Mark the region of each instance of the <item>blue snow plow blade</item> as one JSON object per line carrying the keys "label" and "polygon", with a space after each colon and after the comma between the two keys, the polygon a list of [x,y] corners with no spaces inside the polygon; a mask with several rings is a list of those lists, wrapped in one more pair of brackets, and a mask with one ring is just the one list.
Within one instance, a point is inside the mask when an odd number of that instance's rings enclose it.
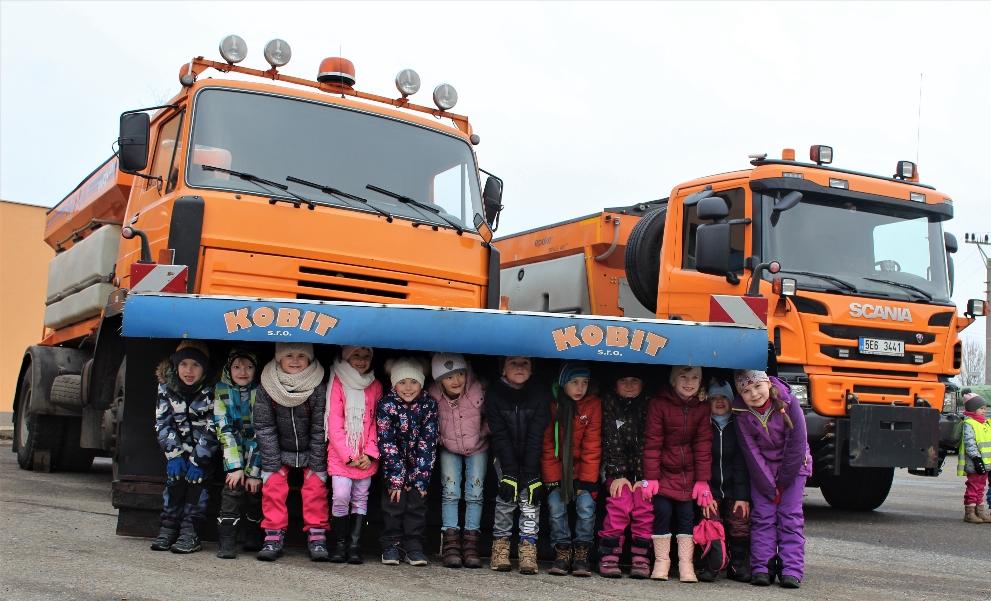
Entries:
{"label": "blue snow plow blade", "polygon": [[677,365],[682,364],[711,367],[764,369],[767,361],[767,334],[765,329],[738,325],[579,315],[342,302],[248,298],[156,293],[129,295],[124,306],[123,336],[135,338],[182,338],[264,342],[294,341],[321,344],[357,344],[378,348],[456,352],[470,354]]}

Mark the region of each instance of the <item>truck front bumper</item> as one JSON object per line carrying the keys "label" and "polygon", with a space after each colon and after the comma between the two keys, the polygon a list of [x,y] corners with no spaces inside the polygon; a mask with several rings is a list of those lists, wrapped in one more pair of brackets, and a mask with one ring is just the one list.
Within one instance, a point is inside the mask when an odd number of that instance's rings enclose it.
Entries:
{"label": "truck front bumper", "polygon": [[809,440],[815,450],[821,449],[827,441],[846,455],[843,461],[834,463],[837,469],[844,463],[854,467],[901,467],[913,469],[938,468],[940,461],[940,450],[952,429],[952,423],[944,419],[934,408],[860,404],[850,406],[848,417],[834,417],[822,416],[811,411],[806,414]]}

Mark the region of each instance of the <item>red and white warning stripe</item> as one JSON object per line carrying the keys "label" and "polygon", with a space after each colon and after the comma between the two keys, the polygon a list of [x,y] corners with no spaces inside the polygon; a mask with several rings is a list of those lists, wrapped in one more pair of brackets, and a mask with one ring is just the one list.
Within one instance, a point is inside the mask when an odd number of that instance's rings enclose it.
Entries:
{"label": "red and white warning stripe", "polygon": [[134,263],[131,267],[131,292],[164,292],[183,293],[187,292],[188,267],[184,265],[169,265],[146,263]]}
{"label": "red and white warning stripe", "polygon": [[710,295],[709,322],[729,323],[761,327],[766,327],[767,323],[768,302],[766,298],[760,297],[747,297],[724,295]]}

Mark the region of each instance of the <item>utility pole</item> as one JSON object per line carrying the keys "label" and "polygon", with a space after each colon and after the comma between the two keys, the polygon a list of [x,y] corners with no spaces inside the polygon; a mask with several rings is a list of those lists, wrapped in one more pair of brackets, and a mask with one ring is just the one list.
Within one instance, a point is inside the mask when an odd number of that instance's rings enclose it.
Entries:
{"label": "utility pole", "polygon": [[[985,263],[986,273],[986,299],[987,305],[991,310],[991,257],[986,249],[991,249],[991,234],[985,233],[965,233],[965,242],[973,244],[977,247]],[[984,358],[985,372],[984,380],[985,384],[991,383],[991,316],[985,314],[985,354]]]}

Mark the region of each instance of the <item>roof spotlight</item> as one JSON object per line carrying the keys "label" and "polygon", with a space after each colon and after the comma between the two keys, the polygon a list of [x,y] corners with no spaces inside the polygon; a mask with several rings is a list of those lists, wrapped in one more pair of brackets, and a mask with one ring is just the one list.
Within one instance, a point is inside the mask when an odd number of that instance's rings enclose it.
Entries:
{"label": "roof spotlight", "polygon": [[290,45],[284,40],[276,38],[268,42],[265,46],[263,51],[265,60],[274,68],[282,67],[288,63],[292,54]]}
{"label": "roof spotlight", "polygon": [[230,64],[235,64],[241,62],[246,58],[247,50],[246,42],[240,36],[234,35],[228,35],[220,42],[219,51],[224,60]]}
{"label": "roof spotlight", "polygon": [[443,83],[435,88],[433,92],[433,99],[436,106],[443,111],[449,110],[455,106],[458,100],[458,95],[455,88],[449,84]]}
{"label": "roof spotlight", "polygon": [[402,70],[396,75],[395,84],[398,90],[404,98],[414,94],[418,92],[420,88],[421,82],[419,75],[415,70],[407,68]]}
{"label": "roof spotlight", "polygon": [[819,165],[830,164],[833,158],[833,147],[822,145],[814,145],[810,147],[810,159]]}

